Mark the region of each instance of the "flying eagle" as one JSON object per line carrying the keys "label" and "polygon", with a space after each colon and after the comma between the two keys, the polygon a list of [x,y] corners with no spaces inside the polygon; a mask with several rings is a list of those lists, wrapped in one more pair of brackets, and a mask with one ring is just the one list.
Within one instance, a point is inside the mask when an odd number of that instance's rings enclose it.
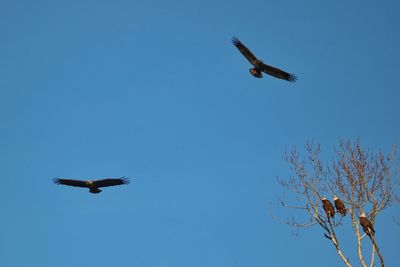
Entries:
{"label": "flying eagle", "polygon": [[334,196],[334,204],[338,213],[339,213],[343,216],[345,216],[347,212],[347,211],[344,204],[342,200],[340,199],[335,195]]}
{"label": "flying eagle", "polygon": [[81,187],[88,188],[90,193],[92,193],[96,194],[101,192],[100,187],[104,187],[120,185],[129,183],[129,179],[125,177],[117,178],[108,178],[94,181],[92,180],[83,181],[81,180],[65,179],[61,179],[57,177],[53,179],[53,183],[58,184],[72,186],[77,187]]}
{"label": "flying eagle", "polygon": [[293,74],[288,73],[282,70],[269,65],[265,64],[260,60],[256,58],[254,54],[244,45],[240,41],[237,37],[233,37],[232,42],[246,58],[254,67],[254,68],[249,69],[250,73],[255,77],[257,78],[261,78],[263,77],[262,72],[263,72],[270,75],[280,79],[286,80],[293,83],[297,80],[297,77]]}
{"label": "flying eagle", "polygon": [[327,215],[327,216],[329,220],[329,216],[330,217],[334,218],[334,214],[335,214],[334,208],[331,202],[328,200],[323,196],[321,199],[323,208],[325,211]]}
{"label": "flying eagle", "polygon": [[375,231],[372,224],[368,218],[367,218],[365,213],[363,212],[359,217],[359,221],[361,225],[362,226],[365,233],[372,238],[373,235],[374,237]]}

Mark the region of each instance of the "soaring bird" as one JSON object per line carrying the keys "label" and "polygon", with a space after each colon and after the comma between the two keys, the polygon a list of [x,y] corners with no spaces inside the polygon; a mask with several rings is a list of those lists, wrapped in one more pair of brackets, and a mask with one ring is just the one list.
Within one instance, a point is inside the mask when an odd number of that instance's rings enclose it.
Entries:
{"label": "soaring bird", "polygon": [[374,237],[375,231],[372,224],[368,218],[367,218],[365,213],[363,211],[359,217],[359,221],[361,225],[362,226],[365,233],[372,238],[373,235]]}
{"label": "soaring bird", "polygon": [[347,211],[344,204],[342,200],[340,199],[335,195],[334,196],[334,204],[338,213],[339,213],[343,216],[345,216],[347,212]]}
{"label": "soaring bird", "polygon": [[328,218],[330,218],[328,217],[334,218],[335,213],[334,208],[331,202],[328,200],[323,196],[321,199],[323,208],[324,209],[326,213]]}
{"label": "soaring bird", "polygon": [[61,179],[57,177],[53,179],[53,183],[58,184],[72,186],[77,187],[81,187],[88,188],[90,193],[92,193],[96,194],[101,192],[100,187],[104,187],[120,185],[129,183],[129,179],[125,177],[117,178],[107,178],[95,181],[91,180],[84,181],[80,180],[66,179]]}
{"label": "soaring bird", "polygon": [[297,77],[293,74],[288,73],[282,70],[272,66],[265,64],[260,60],[242,43],[240,41],[237,37],[233,37],[232,42],[238,49],[254,67],[254,68],[249,69],[250,73],[255,77],[257,78],[261,78],[263,77],[262,72],[263,72],[270,75],[280,79],[286,80],[293,83],[297,80]]}

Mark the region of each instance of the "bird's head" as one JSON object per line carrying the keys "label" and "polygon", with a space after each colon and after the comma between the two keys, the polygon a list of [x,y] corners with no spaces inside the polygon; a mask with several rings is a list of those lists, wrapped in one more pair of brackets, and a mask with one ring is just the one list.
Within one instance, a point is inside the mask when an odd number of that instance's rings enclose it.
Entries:
{"label": "bird's head", "polygon": [[321,200],[326,200],[326,197],[324,196],[322,196]]}
{"label": "bird's head", "polygon": [[334,200],[337,200],[338,198],[335,194],[333,197]]}
{"label": "bird's head", "polygon": [[364,212],[362,212],[359,217],[366,217],[366,213]]}
{"label": "bird's head", "polygon": [[257,78],[261,78],[263,77],[262,73],[259,69],[255,68],[253,68],[249,69],[250,72],[253,76]]}
{"label": "bird's head", "polygon": [[88,180],[87,179],[86,184],[90,186],[93,185],[93,180]]}

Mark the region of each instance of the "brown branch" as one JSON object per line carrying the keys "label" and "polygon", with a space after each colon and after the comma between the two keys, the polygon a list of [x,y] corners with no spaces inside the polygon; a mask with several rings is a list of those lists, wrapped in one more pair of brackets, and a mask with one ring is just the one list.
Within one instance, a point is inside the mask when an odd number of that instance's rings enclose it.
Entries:
{"label": "brown branch", "polygon": [[335,233],[333,225],[330,218],[328,216],[328,220],[330,228],[330,238],[336,249],[338,254],[343,261],[347,267],[351,267],[351,265],[349,261],[344,255],[339,245],[339,242]]}
{"label": "brown branch", "polygon": [[381,264],[382,267],[384,267],[384,259],[380,251],[379,247],[378,247],[376,242],[374,236],[370,236],[371,242],[372,240],[373,245],[375,248],[380,260]]}
{"label": "brown branch", "polygon": [[376,249],[375,251],[375,246],[372,246],[371,257],[370,267],[373,267],[375,262],[375,255]]}
{"label": "brown branch", "polygon": [[363,267],[367,267],[367,266],[364,259],[362,251],[362,242],[361,242],[363,237],[360,235],[360,231],[359,226],[358,219],[355,218],[355,214],[353,212],[351,215],[352,226],[356,236],[357,242],[357,251],[361,264]]}

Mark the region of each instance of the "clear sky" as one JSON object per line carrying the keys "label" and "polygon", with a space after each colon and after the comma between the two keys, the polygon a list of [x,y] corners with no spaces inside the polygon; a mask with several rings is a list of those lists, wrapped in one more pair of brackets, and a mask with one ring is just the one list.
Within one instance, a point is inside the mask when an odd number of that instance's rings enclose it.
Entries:
{"label": "clear sky", "polygon": [[[318,227],[302,231],[298,237],[292,235],[289,227],[272,220],[268,211],[269,203],[274,203],[281,190],[276,182],[276,176],[288,176],[289,170],[281,154],[294,144],[301,146],[309,139],[316,138],[328,154],[339,137],[355,139],[359,137],[364,146],[388,150],[393,143],[400,144],[399,106],[400,46],[400,5],[398,1],[322,1],[318,0],[290,1],[158,1],[137,0],[89,1],[34,1],[0,0],[0,211],[0,265],[7,267],[39,266],[43,267],[124,266],[156,267],[341,266],[341,261]],[[400,226],[393,223],[393,216],[399,217],[400,208],[385,210],[376,223],[377,238],[388,267],[399,263]],[[269,77],[257,80],[248,73],[250,65],[231,43],[232,36],[237,36],[264,62],[296,74],[300,78],[295,84]],[[90,194],[84,189],[53,185],[51,179],[55,176],[82,179],[126,176],[131,178],[131,185],[104,189],[101,194]],[[349,224],[340,229],[344,242],[352,243]],[[355,248],[348,245],[350,260],[357,266]]]}

